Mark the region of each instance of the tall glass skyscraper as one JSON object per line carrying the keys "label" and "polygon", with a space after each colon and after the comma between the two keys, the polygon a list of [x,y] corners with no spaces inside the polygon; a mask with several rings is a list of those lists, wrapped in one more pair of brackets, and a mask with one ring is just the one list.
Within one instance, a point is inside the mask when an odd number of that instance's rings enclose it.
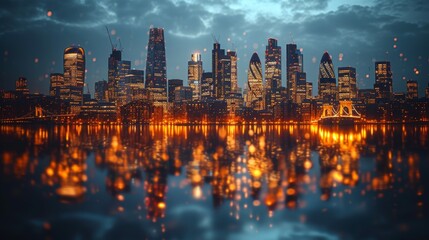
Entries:
{"label": "tall glass skyscraper", "polygon": [[338,95],[339,100],[350,100],[356,98],[357,98],[357,94],[356,73],[356,69],[352,67],[339,67],[338,70]]}
{"label": "tall glass skyscraper", "polygon": [[281,47],[277,45],[277,40],[269,37],[265,53],[265,71],[266,93],[266,107],[269,109],[281,101],[281,79],[282,75],[281,68]]}
{"label": "tall glass skyscraper", "polygon": [[63,87],[64,89],[64,75],[61,73],[51,73],[50,76],[50,96],[62,97],[61,96],[61,92],[64,92]]}
{"label": "tall glass skyscraper", "polygon": [[65,47],[63,59],[64,75],[64,85],[65,91],[64,95],[65,100],[69,101],[70,103],[72,113],[78,113],[83,102],[83,97],[85,74],[85,52],[83,48],[71,46],[66,48]]}
{"label": "tall glass skyscraper", "polygon": [[203,68],[201,58],[201,54],[199,53],[193,53],[191,56],[191,61],[188,61],[188,85],[191,87],[192,91],[192,97],[193,101],[197,101],[201,100],[201,81],[203,70]]}
{"label": "tall glass skyscraper", "polygon": [[148,48],[146,64],[146,77],[145,86],[151,93],[153,97],[154,103],[159,106],[167,102],[167,77],[165,44],[164,35],[164,30],[161,28],[151,28],[149,34]]}
{"label": "tall glass skyscraper", "polygon": [[300,50],[298,49],[296,44],[288,44],[286,45],[287,51],[286,61],[287,71],[287,82],[288,98],[294,102],[296,103],[297,101],[296,92],[297,94],[297,85],[300,76],[305,76],[297,73],[302,73],[303,71],[303,56]]}
{"label": "tall glass skyscraper", "polygon": [[375,62],[375,81],[374,88],[376,93],[376,97],[379,98],[389,99],[392,97],[393,93],[392,78],[391,65],[389,61],[381,61],[379,62]]}
{"label": "tall glass skyscraper", "polygon": [[248,79],[246,88],[247,88],[245,99],[246,107],[251,107],[255,110],[263,110],[264,108],[263,89],[262,68],[260,60],[258,54],[254,52],[249,63],[248,74]]}
{"label": "tall glass skyscraper", "polygon": [[118,92],[118,83],[119,85],[120,78],[118,70],[119,63],[122,59],[122,55],[121,51],[115,48],[112,48],[112,52],[109,57],[108,60],[108,101],[116,103]]}
{"label": "tall glass skyscraper", "polygon": [[325,52],[322,57],[320,62],[319,69],[318,86],[318,90],[319,98],[325,100],[323,101],[331,103],[336,100],[336,95],[337,91],[336,86],[336,81],[333,63],[331,58],[328,52]]}

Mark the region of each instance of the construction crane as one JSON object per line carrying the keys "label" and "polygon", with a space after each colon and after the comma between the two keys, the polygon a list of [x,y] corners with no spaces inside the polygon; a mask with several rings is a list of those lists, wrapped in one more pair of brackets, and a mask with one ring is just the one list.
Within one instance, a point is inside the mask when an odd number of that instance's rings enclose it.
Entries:
{"label": "construction crane", "polygon": [[117,47],[113,45],[111,38],[110,33],[107,26],[105,26],[109,39],[111,45],[112,51],[113,53],[113,50],[117,49],[115,48]]}

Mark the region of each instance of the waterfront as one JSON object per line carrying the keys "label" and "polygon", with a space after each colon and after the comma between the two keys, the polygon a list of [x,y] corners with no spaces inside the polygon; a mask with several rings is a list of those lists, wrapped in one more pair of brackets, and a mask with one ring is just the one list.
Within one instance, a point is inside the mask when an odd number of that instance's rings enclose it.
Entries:
{"label": "waterfront", "polygon": [[427,191],[429,183],[429,138],[427,125],[361,125],[343,129],[313,125],[200,126],[29,126],[0,126],[1,186],[1,231],[6,238],[59,239],[321,239],[421,239],[429,237],[425,227],[429,223],[428,198]]}

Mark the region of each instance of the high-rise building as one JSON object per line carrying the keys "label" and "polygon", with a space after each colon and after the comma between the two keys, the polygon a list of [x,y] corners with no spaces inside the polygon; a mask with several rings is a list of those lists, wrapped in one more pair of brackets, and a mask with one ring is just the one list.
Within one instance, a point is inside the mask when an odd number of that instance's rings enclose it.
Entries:
{"label": "high-rise building", "polygon": [[332,102],[336,100],[336,92],[337,92],[335,75],[334,68],[331,57],[330,56],[328,52],[325,52],[322,57],[320,62],[319,69],[318,88],[318,92],[319,98],[326,102],[332,103]]}
{"label": "high-rise building", "polygon": [[281,67],[281,46],[278,46],[277,39],[269,38],[265,53],[265,67],[266,99],[266,107],[270,110],[273,106],[281,101],[281,94],[280,90],[282,85],[281,80],[282,76]]}
{"label": "high-rise building", "polygon": [[241,93],[238,85],[237,66],[237,55],[235,51],[228,51],[227,54],[227,56],[229,56],[231,63],[231,92],[235,94],[236,93]]}
{"label": "high-rise building", "polygon": [[118,71],[119,69],[120,61],[122,61],[122,52],[116,48],[112,48],[112,52],[109,57],[108,60],[108,101],[114,103],[116,103],[118,92],[118,84],[119,86],[120,76]]}
{"label": "high-rise building", "polygon": [[213,96],[214,90],[214,84],[212,74],[212,72],[205,72],[202,74],[201,85],[201,100],[203,101],[207,101],[207,100],[212,98]]}
{"label": "high-rise building", "polygon": [[338,70],[338,96],[339,100],[349,100],[356,99],[357,97],[356,73],[356,69],[352,67],[339,67]]}
{"label": "high-rise building", "polygon": [[407,99],[417,99],[418,97],[418,82],[416,81],[410,80],[406,82],[407,92]]}
{"label": "high-rise building", "polygon": [[297,101],[296,95],[297,91],[297,82],[300,80],[296,78],[298,77],[296,76],[301,76],[296,74],[298,72],[300,73],[304,71],[303,66],[303,56],[300,50],[298,49],[296,44],[288,44],[286,45],[287,51],[286,61],[287,71],[287,80],[288,98],[294,102],[295,104]]}
{"label": "high-rise building", "polygon": [[382,61],[378,62],[375,62],[375,80],[374,89],[376,93],[376,98],[391,99],[393,95],[392,77],[391,66],[390,62],[388,61]]}
{"label": "high-rise building", "polygon": [[312,97],[313,83],[311,82],[306,82],[306,94],[307,92],[306,97],[306,99],[310,99]]}
{"label": "high-rise building", "polygon": [[83,103],[83,96],[85,76],[85,52],[83,48],[79,47],[72,46],[65,48],[64,53],[63,61],[64,73],[64,89],[65,87],[64,99],[70,102],[71,109],[72,113],[77,113],[80,109],[80,107]]}
{"label": "high-rise building", "polygon": [[126,77],[131,69],[131,61],[122,60],[117,62],[116,77],[118,81],[117,80],[115,88],[116,96],[116,105],[119,111],[119,108],[127,103],[126,98],[127,100],[127,90]]}
{"label": "high-rise building", "polygon": [[16,92],[20,94],[27,95],[29,94],[29,90],[27,80],[25,77],[19,77],[17,81],[16,79]]}
{"label": "high-rise building", "polygon": [[50,76],[50,90],[49,92],[50,96],[54,96],[59,97],[61,96],[61,92],[63,92],[64,84],[64,75],[61,73],[51,73]]}
{"label": "high-rise building", "polygon": [[151,28],[149,32],[149,36],[146,65],[146,79],[145,86],[151,93],[153,97],[155,106],[164,106],[164,111],[166,110],[167,94],[167,79],[166,58],[164,32],[163,28]]}
{"label": "high-rise building", "polygon": [[108,82],[104,80],[99,81],[95,82],[95,89],[94,98],[98,101],[106,101],[107,99],[108,86]]}
{"label": "high-rise building", "polygon": [[246,94],[245,99],[246,107],[250,107],[256,110],[264,110],[263,88],[262,69],[260,60],[258,54],[254,52],[249,63]]}
{"label": "high-rise building", "polygon": [[179,87],[183,86],[183,80],[179,79],[169,79],[168,82],[168,102],[174,102],[175,98],[175,90],[178,86]]}
{"label": "high-rise building", "polygon": [[296,84],[295,97],[294,102],[297,103],[301,104],[307,97],[307,90],[306,73],[304,72],[296,72],[296,76],[294,77],[296,80]]}
{"label": "high-rise building", "polygon": [[[225,54],[225,50],[220,48],[220,43],[216,42],[213,47],[212,54],[212,73],[214,88],[214,97],[218,100],[224,100],[228,97],[231,92],[232,88],[232,81],[236,81],[236,60],[237,60],[235,52],[230,52],[232,53]],[[234,76],[231,75],[234,73]]]}
{"label": "high-rise building", "polygon": [[199,53],[193,53],[191,56],[191,61],[188,61],[188,85],[191,87],[193,96],[192,98],[195,102],[201,100],[201,81],[203,70],[203,68],[201,58],[201,54]]}

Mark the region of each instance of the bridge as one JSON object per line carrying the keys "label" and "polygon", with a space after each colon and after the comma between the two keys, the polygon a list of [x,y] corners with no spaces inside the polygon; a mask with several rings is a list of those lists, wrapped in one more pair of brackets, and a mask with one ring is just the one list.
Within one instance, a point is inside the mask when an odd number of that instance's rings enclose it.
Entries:
{"label": "bridge", "polygon": [[44,109],[40,106],[35,106],[34,111],[30,111],[30,112],[22,116],[13,118],[0,119],[0,122],[4,124],[11,123],[37,123],[60,122],[71,119],[75,117],[75,114],[55,114],[48,111]]}
{"label": "bridge", "polygon": [[360,120],[361,119],[361,115],[352,104],[352,101],[346,100],[342,100],[344,101],[339,101],[339,104],[338,109],[335,109],[333,105],[329,104],[324,104],[323,107],[321,116],[318,121],[319,123],[324,124],[352,124]]}

